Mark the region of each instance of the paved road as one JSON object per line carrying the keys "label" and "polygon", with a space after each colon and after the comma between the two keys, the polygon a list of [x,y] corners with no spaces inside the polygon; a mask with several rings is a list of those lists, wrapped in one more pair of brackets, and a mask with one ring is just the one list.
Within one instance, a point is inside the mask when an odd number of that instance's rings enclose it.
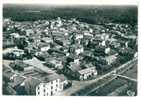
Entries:
{"label": "paved road", "polygon": [[[111,79],[115,78],[118,76],[116,75],[115,75],[110,79],[105,81],[104,82],[102,80],[102,79],[107,78],[107,77],[112,75],[115,74],[119,74],[123,73],[127,70],[134,66],[135,64],[136,62],[137,64],[137,58],[134,59],[124,64],[119,67],[114,69],[106,74],[101,76],[99,76],[95,79],[87,81],[72,81],[72,87],[69,88],[65,90],[58,94],[64,96],[69,96],[75,93],[77,94],[77,93],[81,93],[81,90],[82,92],[83,90],[83,94],[78,94],[80,95],[86,95],[93,90],[98,89],[96,88],[100,88],[98,87],[106,84],[105,83],[111,81]],[[91,87],[88,92],[88,90],[87,89],[86,92],[84,92],[85,90],[82,89],[85,89],[91,85],[95,84],[96,82],[100,82],[101,79],[101,83],[102,81],[103,83],[102,82],[101,84],[96,87],[95,85],[95,87]]]}
{"label": "paved road", "polygon": [[[96,78],[92,80],[86,81],[77,81],[73,80],[72,83],[72,87],[69,88],[65,90],[58,94],[59,95],[65,96],[69,96],[76,93],[82,93],[79,95],[86,95],[92,91],[98,89],[98,88],[103,86],[108,82],[117,77],[116,76],[115,74],[114,76],[112,75],[116,73],[119,74],[123,73],[135,65],[136,62],[137,64],[137,59],[133,59],[135,60],[130,61],[127,63],[111,71],[104,75],[100,76],[99,76]],[[3,62],[8,65],[10,61],[4,60]],[[96,84],[98,83],[96,82],[102,82],[100,83]],[[86,88],[90,90],[85,90]],[[108,76],[112,76],[111,78]],[[106,78],[108,77],[111,79]],[[83,92],[83,93],[80,92],[84,91]],[[93,87],[90,86],[92,85]],[[104,79],[105,78],[107,79]]]}
{"label": "paved road", "polygon": [[117,77],[131,81],[136,82],[137,82],[137,80],[130,77],[125,76],[121,75],[117,75]]}

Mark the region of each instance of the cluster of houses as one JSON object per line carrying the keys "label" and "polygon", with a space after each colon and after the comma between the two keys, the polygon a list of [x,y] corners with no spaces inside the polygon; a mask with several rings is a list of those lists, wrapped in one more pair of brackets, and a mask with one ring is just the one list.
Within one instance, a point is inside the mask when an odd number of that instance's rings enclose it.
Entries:
{"label": "cluster of houses", "polygon": [[[4,86],[2,87],[10,87],[11,90],[6,90],[7,92],[6,94],[10,93],[8,94],[27,95],[33,95],[48,96],[57,95],[57,94],[65,89],[70,86],[71,82],[63,75],[58,75],[57,73],[53,72],[52,72],[48,70],[48,72],[44,70],[43,72],[39,67],[35,67],[35,64],[30,62],[34,60],[26,60],[24,61],[18,60],[14,62],[9,64],[11,66],[4,66],[3,69],[3,74]],[[35,61],[39,61],[38,59],[34,59]],[[16,71],[13,71],[14,70]]]}
{"label": "cluster of houses", "polygon": [[[103,72],[112,68],[113,68],[116,63],[125,60],[124,62],[131,59],[135,56],[137,56],[137,35],[130,32],[134,32],[130,29],[130,25],[126,24],[117,24],[111,23],[103,25],[92,25],[82,22],[80,22],[75,19],[71,19],[67,20],[59,17],[57,19],[47,20],[40,20],[32,22],[16,22],[9,19],[4,19],[3,32],[4,32],[3,47],[3,59],[9,59],[14,61],[12,65],[9,66],[13,69],[17,71],[26,77],[30,76],[31,79],[38,80],[36,84],[33,84],[32,88],[35,90],[27,93],[29,94],[44,95],[46,96],[55,95],[63,90],[69,83],[66,77],[73,78],[76,80],[87,80],[95,78],[99,74],[99,70]],[[45,74],[46,75],[37,76],[41,74]],[[61,73],[61,75],[57,73]],[[129,32],[130,34],[126,33]]]}

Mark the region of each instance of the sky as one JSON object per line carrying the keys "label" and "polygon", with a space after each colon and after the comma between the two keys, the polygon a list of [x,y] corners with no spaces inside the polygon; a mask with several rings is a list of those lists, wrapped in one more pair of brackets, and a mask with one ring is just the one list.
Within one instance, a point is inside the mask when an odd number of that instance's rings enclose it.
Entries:
{"label": "sky", "polygon": [[52,4],[63,5],[67,5],[65,4],[70,5],[75,5],[76,4],[85,5],[83,4],[88,5],[86,4],[91,5],[89,4],[98,5],[138,5],[138,0],[3,0],[4,5],[6,3],[14,4],[12,3],[16,4],[14,3],[19,4],[24,4],[22,3],[27,4]]}

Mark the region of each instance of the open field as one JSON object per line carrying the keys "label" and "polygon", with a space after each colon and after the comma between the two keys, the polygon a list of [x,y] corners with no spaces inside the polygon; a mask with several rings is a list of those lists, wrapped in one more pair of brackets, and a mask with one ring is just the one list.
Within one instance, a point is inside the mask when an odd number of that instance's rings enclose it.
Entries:
{"label": "open field", "polygon": [[136,79],[137,79],[137,64],[135,65],[129,70],[122,74],[122,75]]}

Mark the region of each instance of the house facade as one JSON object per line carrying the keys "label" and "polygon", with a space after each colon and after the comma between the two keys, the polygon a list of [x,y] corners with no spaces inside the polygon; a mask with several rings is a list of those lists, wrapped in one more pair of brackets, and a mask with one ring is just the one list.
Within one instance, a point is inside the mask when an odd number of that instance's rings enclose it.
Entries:
{"label": "house facade", "polygon": [[90,78],[96,77],[98,73],[97,72],[96,68],[94,67],[88,67],[90,68],[83,69],[79,71],[78,71],[80,75],[79,76],[79,80],[86,80]]}
{"label": "house facade", "polygon": [[97,76],[97,74],[98,74],[96,69],[95,66],[84,68],[83,68],[78,64],[75,63],[71,64],[71,66],[66,66],[64,69],[64,73],[66,73],[66,74],[71,76],[77,79],[78,80],[86,80]]}
{"label": "house facade", "polygon": [[64,90],[65,86],[69,85],[68,84],[68,80],[62,75],[61,76],[57,75],[51,75],[51,76],[47,78],[49,78],[47,82],[42,82],[38,85],[36,87],[36,95],[39,96],[51,96],[56,95],[60,92]]}
{"label": "house facade", "polygon": [[36,88],[36,95],[41,96],[50,96],[54,95],[63,90],[63,86],[61,86],[60,81],[60,79],[56,79],[56,80],[51,81],[47,83],[40,83]]}

